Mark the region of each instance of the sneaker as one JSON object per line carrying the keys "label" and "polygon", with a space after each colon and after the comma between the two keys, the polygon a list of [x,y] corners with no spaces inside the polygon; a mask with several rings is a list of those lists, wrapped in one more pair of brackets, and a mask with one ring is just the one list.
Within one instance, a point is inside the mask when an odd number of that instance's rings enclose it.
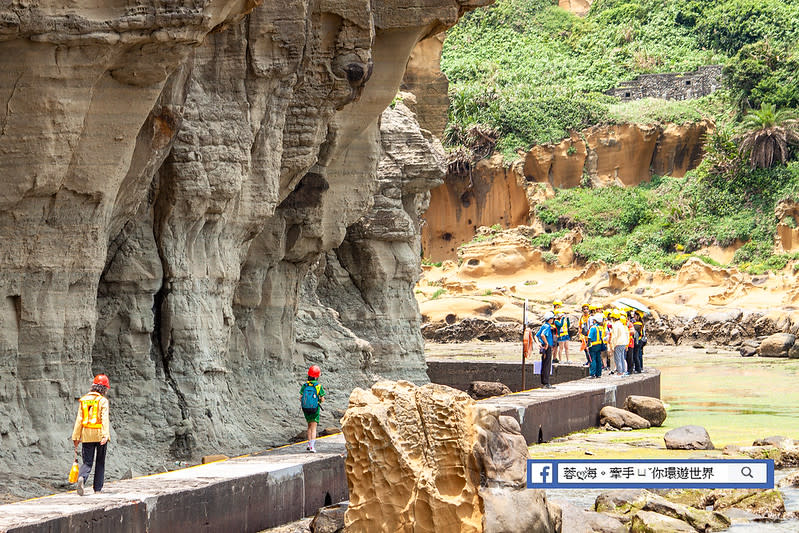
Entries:
{"label": "sneaker", "polygon": [[544,386],[544,388],[549,389],[554,389],[555,387],[550,384],[548,384]]}
{"label": "sneaker", "polygon": [[80,497],[84,495],[84,479],[83,477],[79,477],[77,483],[77,493]]}
{"label": "sneaker", "polygon": [[315,448],[311,448],[309,447],[308,451],[311,453],[316,453],[316,452]]}
{"label": "sneaker", "polygon": [[553,363],[555,363],[555,364],[559,363],[559,361],[556,357],[554,360],[553,358]]}

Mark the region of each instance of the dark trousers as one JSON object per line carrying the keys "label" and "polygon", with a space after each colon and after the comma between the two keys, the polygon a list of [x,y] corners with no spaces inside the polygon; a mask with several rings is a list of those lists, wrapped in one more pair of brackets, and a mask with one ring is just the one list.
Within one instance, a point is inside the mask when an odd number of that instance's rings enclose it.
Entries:
{"label": "dark trousers", "polygon": [[602,352],[601,345],[598,345],[589,349],[591,357],[591,361],[589,374],[592,376],[601,377],[603,365],[602,358]]}
{"label": "dark trousers", "polygon": [[625,358],[626,360],[626,368],[628,373],[634,373],[634,357],[635,347],[627,349]]}
{"label": "dark trousers", "polygon": [[541,375],[541,385],[550,385],[550,377],[552,361],[552,346],[548,346],[542,354]]}
{"label": "dark trousers", "polygon": [[78,476],[83,478],[85,483],[87,481],[96,457],[96,466],[93,481],[93,488],[95,492],[99,492],[103,489],[104,479],[105,460],[106,454],[107,444],[102,445],[98,442],[84,442],[82,445],[82,453],[83,463],[80,467]]}
{"label": "dark trousers", "polygon": [[642,361],[643,357],[643,344],[636,343],[634,350],[634,372],[639,373],[642,371],[643,367]]}

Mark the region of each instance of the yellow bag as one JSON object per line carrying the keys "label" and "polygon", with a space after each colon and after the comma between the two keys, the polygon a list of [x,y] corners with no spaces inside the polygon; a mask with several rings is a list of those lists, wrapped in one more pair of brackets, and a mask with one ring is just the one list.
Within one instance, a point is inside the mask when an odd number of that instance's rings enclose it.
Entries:
{"label": "yellow bag", "polygon": [[75,454],[73,464],[69,473],[68,479],[69,483],[76,483],[78,479],[79,475],[79,470],[78,455],[77,446],[75,449]]}
{"label": "yellow bag", "polygon": [[79,473],[79,465],[77,461],[78,460],[75,460],[70,471],[68,479],[70,483],[76,483],[78,479]]}

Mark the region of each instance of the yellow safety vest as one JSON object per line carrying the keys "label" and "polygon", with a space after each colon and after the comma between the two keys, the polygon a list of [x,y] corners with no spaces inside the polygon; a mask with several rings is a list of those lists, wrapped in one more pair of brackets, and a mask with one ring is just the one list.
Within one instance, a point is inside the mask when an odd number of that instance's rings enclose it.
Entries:
{"label": "yellow safety vest", "polygon": [[103,396],[98,395],[80,398],[80,404],[82,416],[82,427],[92,429],[102,429],[102,419],[100,413],[100,400]]}
{"label": "yellow safety vest", "polygon": [[602,344],[604,344],[604,333],[601,328],[596,326],[591,326],[596,330],[597,334],[597,340],[591,342],[590,346],[594,346]]}

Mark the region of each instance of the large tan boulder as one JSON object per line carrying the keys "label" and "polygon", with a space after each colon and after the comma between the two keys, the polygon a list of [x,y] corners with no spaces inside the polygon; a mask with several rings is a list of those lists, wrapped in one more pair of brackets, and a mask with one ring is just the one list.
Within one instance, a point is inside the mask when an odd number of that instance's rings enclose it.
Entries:
{"label": "large tan boulder", "polygon": [[759,348],[759,354],[764,357],[789,357],[789,351],[796,341],[796,336],[789,333],[775,333],[763,340]]}
{"label": "large tan boulder", "polygon": [[651,423],[644,418],[632,412],[612,406],[604,406],[600,412],[600,425],[609,424],[614,427],[620,429],[624,427],[629,427],[633,429],[648,429]]}
{"label": "large tan boulder", "polygon": [[653,426],[661,426],[667,415],[665,406],[661,400],[653,397],[632,395],[626,398],[624,404],[624,409],[638,415],[645,419]]}
{"label": "large tan boulder", "polygon": [[341,422],[347,448],[346,467],[350,498],[345,520],[347,532],[400,531],[426,532],[449,531],[471,532],[560,531],[560,508],[548,504],[544,491],[525,489],[526,462],[529,456],[526,443],[516,420],[475,402],[465,393],[442,385],[432,384],[418,387],[409,382],[380,381],[367,390],[357,388],[351,393],[349,406]]}

